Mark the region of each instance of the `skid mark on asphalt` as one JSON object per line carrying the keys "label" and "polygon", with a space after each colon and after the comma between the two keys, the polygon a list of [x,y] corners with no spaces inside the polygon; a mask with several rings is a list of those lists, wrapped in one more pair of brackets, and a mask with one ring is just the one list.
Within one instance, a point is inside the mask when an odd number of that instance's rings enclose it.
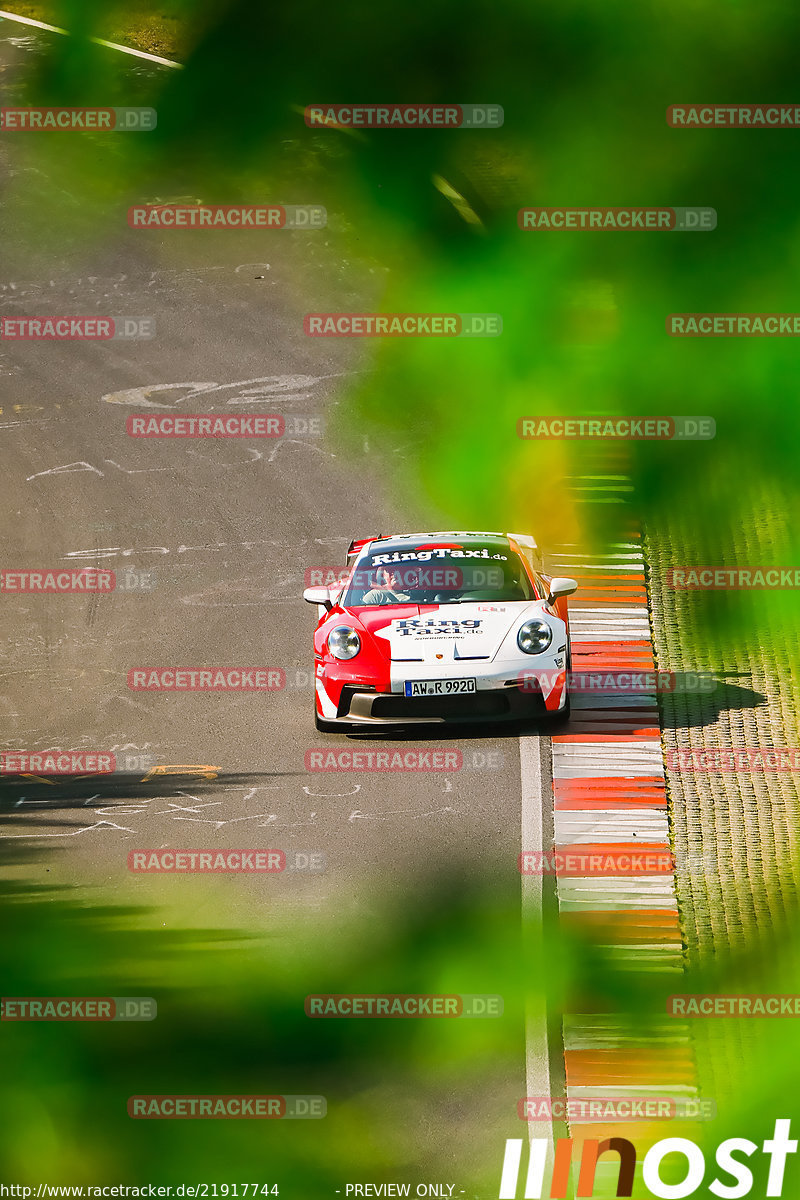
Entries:
{"label": "skid mark on asphalt", "polygon": [[[183,822],[205,824],[213,835],[233,824],[252,823],[255,828],[276,827],[288,830],[320,824],[318,810],[312,810],[306,813],[265,811],[232,815],[262,790],[300,790],[305,796],[330,800],[345,800],[362,792],[362,785],[358,783],[345,792],[319,792],[293,781],[246,787],[222,784],[212,795],[223,794],[222,799],[205,799],[181,790],[171,793],[181,798],[180,802],[171,800],[164,795],[130,797],[124,794],[117,800],[112,796],[96,793],[82,800],[78,795],[68,802],[63,795],[44,798],[21,796],[6,810],[1,828],[7,829],[11,823],[37,830],[37,818],[45,813],[64,813],[91,805],[97,820],[92,824],[53,833],[29,832],[0,834],[0,839],[14,840],[76,837],[97,828],[113,829],[123,835],[162,837],[164,822]],[[444,804],[425,808],[426,800],[421,796],[419,806],[395,810],[342,807],[337,811],[326,811],[324,819],[326,824],[352,825],[359,821],[386,822],[398,819],[415,821],[462,815],[463,809]],[[169,773],[170,768],[155,767],[143,780],[131,779],[131,786],[149,782],[155,772]],[[117,824],[111,817],[144,819],[135,822],[136,828]],[[201,768],[185,767],[172,769],[204,778]],[[210,808],[222,808],[227,815],[209,813]],[[241,798],[230,794],[245,792]],[[227,807],[230,799],[234,809]]]}
{"label": "skid mark on asphalt", "polygon": [[[212,393],[235,391],[235,395],[226,401],[227,406],[268,401],[279,403],[288,399],[293,401],[297,399],[315,401],[312,392],[316,385],[326,380],[345,377],[352,372],[337,372],[318,376],[294,374],[265,376],[224,384],[213,382],[186,382],[153,384],[105,394],[101,398],[105,403],[142,408],[174,409],[188,401],[200,398],[206,401]],[[184,395],[178,396],[171,402],[150,400],[151,395],[185,390],[189,389]]]}

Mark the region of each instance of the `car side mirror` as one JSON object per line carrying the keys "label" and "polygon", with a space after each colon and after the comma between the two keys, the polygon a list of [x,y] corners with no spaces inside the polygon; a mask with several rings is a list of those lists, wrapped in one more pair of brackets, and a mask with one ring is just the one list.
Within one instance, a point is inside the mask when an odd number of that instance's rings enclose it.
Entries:
{"label": "car side mirror", "polygon": [[578,584],[575,579],[567,577],[555,577],[550,580],[547,602],[548,606],[552,606],[555,600],[560,597],[573,594],[578,589]]}
{"label": "car side mirror", "polygon": [[313,586],[305,589],[303,593],[303,599],[308,602],[323,607],[329,612],[333,607],[329,588],[321,586]]}

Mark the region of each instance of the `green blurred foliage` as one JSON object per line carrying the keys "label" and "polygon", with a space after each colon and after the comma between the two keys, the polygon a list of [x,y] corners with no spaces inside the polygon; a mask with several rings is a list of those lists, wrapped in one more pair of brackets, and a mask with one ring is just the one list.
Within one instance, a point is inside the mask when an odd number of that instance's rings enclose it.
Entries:
{"label": "green blurred foliage", "polygon": [[[278,1182],[281,1195],[329,1195],[346,1180],[456,1179],[474,1197],[495,1195],[505,1137],[523,1136],[515,1108],[524,1086],[524,1016],[532,1007],[554,1022],[562,1014],[591,1012],[617,1020],[632,1045],[649,1042],[653,1025],[664,1025],[669,994],[800,993],[800,968],[793,939],[720,955],[718,961],[678,979],[629,970],[604,948],[548,921],[532,921],[521,937],[515,864],[487,863],[483,873],[468,863],[436,863],[437,871],[407,880],[403,906],[376,880],[368,913],[321,913],[312,928],[300,913],[275,939],[256,928],[202,930],[191,919],[191,893],[184,894],[185,914],[82,901],[68,890],[9,883],[0,886],[0,976],[3,996],[154,996],[158,1017],[147,1023],[1,1022],[3,1079],[0,1095],[0,1159],[7,1182],[96,1183]],[[643,1124],[635,1141],[639,1155],[659,1137],[690,1136],[702,1146],[709,1164],[723,1138],[743,1135],[759,1143],[771,1134],[776,1116],[800,1121],[794,1078],[800,1038],[797,1020],[723,1019],[690,1021],[704,1094],[717,1100],[718,1119],[700,1124]],[[172,1094],[315,1094],[327,1097],[328,1115],[320,1121],[134,1121],[126,1113],[129,1095]],[[306,994],[355,992],[486,993],[503,995],[505,1013],[498,1019],[421,1020],[309,1019],[302,1008]],[[757,1190],[764,1180],[763,1164],[755,1163]]]}
{"label": "green blurred foliage", "polygon": [[[797,561],[797,466],[796,341],[785,339],[670,340],[663,325],[670,311],[793,311],[800,249],[796,131],[669,129],[664,110],[677,101],[787,101],[795,93],[798,11],[782,2],[574,3],[567,6],[456,4],[255,5],[241,1],[185,10],[193,47],[181,72],[135,66],[85,40],[101,30],[102,6],[65,0],[56,22],[70,28],[14,87],[14,103],[153,104],[160,114],[157,132],[103,142],[99,136],[43,135],[20,142],[18,175],[5,183],[13,230],[42,254],[85,263],[124,243],[168,266],[188,253],[185,242],[126,230],[129,204],[183,196],[214,202],[315,202],[327,206],[331,227],[317,242],[325,276],[309,271],[299,248],[295,301],[305,309],[502,313],[502,338],[453,342],[397,340],[366,348],[373,368],[340,407],[336,436],[345,448],[356,426],[400,450],[396,486],[413,520],[435,512],[456,525],[532,529],[549,539],[571,540],[583,520],[562,477],[595,463],[591,447],[521,444],[514,429],[522,414],[711,414],[718,424],[715,442],[631,445],[629,463],[644,520],[655,526],[677,515],[691,519],[698,562],[711,562],[726,533],[757,516],[765,533],[784,539],[784,562]],[[417,1152],[397,1117],[425,1098],[433,1113],[500,1086],[520,1052],[522,993],[511,911],[485,907],[472,879],[449,891],[422,879],[406,913],[384,914],[372,941],[325,937],[301,955],[252,934],[231,946],[196,931],[155,933],[141,913],[81,910],[65,898],[2,897],[4,993],[153,992],[162,1010],[153,1026],[4,1027],[5,1070],[16,1086],[3,1092],[2,1136],[12,1177],[35,1164],[58,1180],[129,1177],[135,1167],[177,1182],[191,1161],[204,1179],[229,1179],[234,1162],[251,1177],[301,1178],[304,1196],[321,1194],[357,1160],[362,1175],[395,1172]],[[762,1052],[747,1054],[753,1024],[721,1022],[697,1035],[699,1066],[723,1113],[707,1136],[760,1136],[796,1102],[786,1094],[799,1048],[796,1024],[759,1022]],[[318,1091],[328,1095],[332,1116],[318,1125],[252,1129],[243,1123],[128,1123],[123,1102],[135,1090],[211,1089],[214,1079],[225,1089]],[[397,987],[497,991],[508,996],[503,1023],[307,1023],[298,1000],[306,990]],[[307,129],[301,112],[310,102],[500,102],[506,117],[502,131],[346,132]],[[720,221],[713,233],[522,233],[515,222],[518,207],[558,205],[713,205]],[[576,994],[643,1019],[663,1010],[657,987],[609,968],[600,949],[559,941],[544,973],[555,1002]],[[733,958],[691,990],[736,990],[751,970],[754,990],[800,990],[793,944]],[[704,596],[707,626],[736,633],[754,615],[752,598],[731,597],[723,607]],[[766,620],[797,625],[790,594],[766,600]],[[58,192],[35,180],[42,164],[60,180]],[[453,190],[479,220],[467,221],[447,191]],[[452,1150],[430,1146],[430,1156],[451,1164]]]}
{"label": "green blurred foliage", "polygon": [[[366,3],[257,6],[242,1],[199,10],[199,38],[182,71],[137,70],[78,38],[59,40],[31,80],[28,97],[59,102],[150,102],[159,108],[158,131],[125,139],[97,160],[97,140],[50,137],[46,153],[62,155],[64,188],[81,200],[63,219],[93,244],[120,237],[122,213],[133,200],[187,196],[218,202],[272,198],[325,203],[332,229],[320,239],[352,265],[348,280],[297,277],[305,307],[354,307],[348,285],[377,262],[386,270],[366,282],[363,299],[385,311],[499,311],[505,319],[503,337],[481,341],[388,341],[375,348],[374,370],[342,411],[343,438],[356,422],[404,445],[416,434],[403,477],[409,506],[434,507],[461,524],[542,523],[547,536],[573,530],[577,517],[563,482],[564,448],[519,443],[514,426],[519,415],[597,412],[710,414],[718,423],[713,443],[632,445],[630,463],[646,521],[688,509],[712,535],[735,519],[737,504],[752,502],[741,484],[794,487],[799,408],[791,401],[797,345],[792,339],[670,339],[663,324],[669,311],[792,311],[800,235],[792,190],[798,171],[792,130],[671,130],[664,117],[669,103],[702,99],[764,101],[791,94],[795,76],[792,46],[799,15],[781,3],[726,5],[704,2],[674,6],[578,3],[556,10],[511,3],[489,9],[474,0],[416,11],[394,0],[377,10]],[[504,105],[505,125],[498,131],[346,131],[308,129],[301,114],[309,102],[489,100]],[[519,206],[563,204],[713,205],[720,221],[712,233],[522,233],[514,219]],[[65,1],[62,22],[87,33],[99,20],[102,7]],[[158,235],[137,235],[156,255],[182,254]],[[528,480],[546,478],[550,502],[540,514]],[[481,223],[466,221],[446,189],[462,197]],[[43,197],[39,234],[54,228]]]}
{"label": "green blurred foliage", "polygon": [[[500,892],[490,869],[482,879],[467,865],[440,864],[436,876],[408,879],[402,908],[376,879],[368,913],[299,913],[275,939],[256,929],[197,929],[191,918],[191,885],[185,890],[182,913],[85,903],[67,889],[36,888],[22,883],[0,885],[0,976],[3,996],[153,996],[159,1005],[156,1021],[142,1023],[1,1022],[3,1085],[0,1089],[0,1159],[5,1180],[59,1182],[279,1182],[282,1195],[324,1195],[352,1177],[393,1180],[421,1170],[491,1184],[502,1156],[503,1137],[518,1133],[516,1101],[523,1093],[523,1004],[532,978],[520,938],[514,863]],[[142,1094],[315,1094],[327,1097],[328,1115],[320,1121],[134,1121],[126,1115],[127,1097]],[[317,993],[497,993],[504,998],[504,1016],[494,1019],[419,1020],[309,1019],[304,1012],[305,995]],[[485,1128],[494,1154],[471,1141],[475,1126]],[[226,890],[218,880],[199,885],[217,887],[223,912]],[[436,1135],[445,1127],[452,1140],[444,1147]]]}

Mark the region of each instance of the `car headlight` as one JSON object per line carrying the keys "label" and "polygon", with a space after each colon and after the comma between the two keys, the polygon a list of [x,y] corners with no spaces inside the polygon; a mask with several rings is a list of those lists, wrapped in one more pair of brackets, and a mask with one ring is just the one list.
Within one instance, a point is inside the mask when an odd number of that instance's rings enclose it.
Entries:
{"label": "car headlight", "polygon": [[517,640],[519,648],[526,654],[539,654],[548,648],[552,641],[552,629],[545,621],[538,619],[533,619],[524,623],[519,630]]}
{"label": "car headlight", "polygon": [[361,647],[360,639],[357,633],[353,628],[346,626],[337,626],[329,633],[327,641],[329,650],[333,657],[339,660],[346,660],[351,659],[357,655]]}

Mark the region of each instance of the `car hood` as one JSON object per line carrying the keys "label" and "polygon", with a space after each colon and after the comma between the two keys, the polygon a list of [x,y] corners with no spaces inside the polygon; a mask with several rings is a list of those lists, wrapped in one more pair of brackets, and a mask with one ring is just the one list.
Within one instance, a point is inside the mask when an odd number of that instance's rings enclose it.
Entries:
{"label": "car hood", "polygon": [[[491,660],[495,658],[509,635],[525,619],[540,617],[552,622],[554,616],[544,612],[545,601],[482,602],[435,605],[404,605],[369,608],[360,607],[353,611],[358,621],[373,637],[377,646],[396,662],[407,661],[439,663],[469,660]],[[513,640],[509,650],[515,655],[519,653]]]}

